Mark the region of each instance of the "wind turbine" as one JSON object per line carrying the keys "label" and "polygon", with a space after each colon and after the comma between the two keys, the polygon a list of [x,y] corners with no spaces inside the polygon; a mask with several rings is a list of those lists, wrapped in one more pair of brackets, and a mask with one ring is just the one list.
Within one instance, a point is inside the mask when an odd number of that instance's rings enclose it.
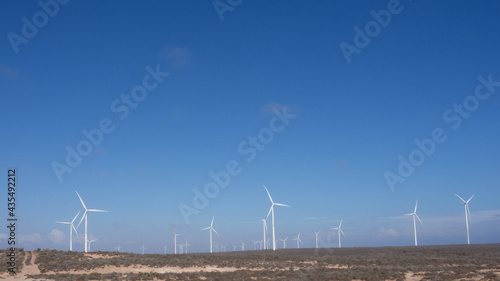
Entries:
{"label": "wind turbine", "polygon": [[93,239],[93,240],[88,241],[88,249],[89,253],[91,250],[90,249],[91,243],[97,241],[97,239]]}
{"label": "wind turbine", "polygon": [[408,216],[413,216],[414,232],[415,246],[417,246],[417,237],[416,226],[416,222],[415,218],[417,218],[423,226],[423,224],[422,222],[416,213],[417,211],[417,207],[418,201],[416,201],[416,205],[415,206],[414,211],[413,213],[405,214]]}
{"label": "wind turbine", "polygon": [[146,247],[145,249],[145,247],[144,242],[142,246],[140,249],[142,250],[142,254],[144,255]]}
{"label": "wind turbine", "polygon": [[184,243],[185,248],[185,252],[187,255],[188,251],[188,246],[190,246],[188,243],[187,239],[185,239],[185,245]]}
{"label": "wind turbine", "polygon": [[332,228],[332,230],[338,230],[339,242],[339,248],[341,248],[341,236],[340,234],[344,235],[345,238],[345,235],[341,228],[342,222],[342,221],[341,219],[339,226],[336,228]]}
{"label": "wind turbine", "polygon": [[87,247],[88,240],[87,231],[87,216],[88,212],[108,212],[104,210],[91,209],[87,209],[82,199],[78,193],[79,192],[75,191],[81,202],[85,210],[85,211],[77,227],[77,229],[82,222],[84,218],[85,220],[85,252],[88,252]]}
{"label": "wind turbine", "polygon": [[121,248],[119,244],[116,248],[119,253]]}
{"label": "wind turbine", "polygon": [[164,247],[164,254],[168,253],[167,252],[167,244],[165,244]]}
{"label": "wind turbine", "polygon": [[253,241],[252,239],[252,243],[254,244],[254,250],[256,250],[256,244],[260,242],[258,241]]}
{"label": "wind turbine", "polygon": [[287,248],[286,247],[286,242],[288,238],[287,236],[285,239],[278,239],[281,240],[283,243],[283,249]]}
{"label": "wind turbine", "polygon": [[70,225],[70,251],[72,251],[72,235],[73,229],[78,238],[79,237],[76,229],[73,224],[80,212],[80,210],[71,222],[57,222],[55,223],[66,224]]}
{"label": "wind turbine", "polygon": [[212,231],[214,231],[218,236],[218,234],[214,228],[213,227],[214,218],[213,216],[211,223],[212,224],[208,227],[202,229],[202,230],[206,230],[208,229],[210,233],[210,253],[212,253]]}
{"label": "wind turbine", "polygon": [[464,205],[465,209],[466,226],[467,234],[467,243],[470,244],[469,231],[469,226],[470,212],[469,207],[468,205],[471,200],[474,196],[473,194],[472,197],[471,197],[466,201],[458,195],[456,193],[455,195],[463,202],[462,205]]}
{"label": "wind turbine", "polygon": [[245,249],[245,245],[248,245],[246,244],[242,241],[241,248],[242,246],[242,251],[246,250]]}
{"label": "wind turbine", "polygon": [[297,248],[301,248],[299,247],[299,243],[303,243],[302,242],[300,239],[300,232],[299,232],[298,236],[295,238],[291,240],[296,240],[297,242]]}
{"label": "wind turbine", "polygon": [[[266,241],[266,237],[267,227],[266,219],[262,219],[263,225],[263,239],[264,239],[263,241]],[[266,245],[265,242],[264,243],[264,248],[263,246],[264,251],[266,249]]]}
{"label": "wind turbine", "polygon": [[321,229],[317,232],[315,232],[316,246],[317,249],[318,247],[318,237],[321,230]]}
{"label": "wind turbine", "polygon": [[177,248],[176,237],[180,234],[178,234],[174,232],[174,254],[177,254]]}
{"label": "wind turbine", "polygon": [[273,250],[276,250],[275,228],[274,217],[274,208],[275,204],[277,206],[291,207],[288,205],[283,204],[279,203],[276,203],[273,201],[271,196],[267,188],[263,185],[268,195],[271,202],[271,206],[267,216],[266,219],[266,221],[269,216],[271,213],[272,219],[272,226]]}

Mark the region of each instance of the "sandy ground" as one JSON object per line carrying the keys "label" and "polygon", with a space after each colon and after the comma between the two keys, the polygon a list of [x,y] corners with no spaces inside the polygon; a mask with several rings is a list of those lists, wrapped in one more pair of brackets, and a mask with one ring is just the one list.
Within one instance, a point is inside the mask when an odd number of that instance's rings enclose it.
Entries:
{"label": "sandy ground", "polygon": [[[161,267],[155,268],[136,265],[137,266],[127,267],[107,266],[100,268],[93,269],[92,272],[101,274],[112,273],[114,272],[123,274],[130,273],[192,273],[201,271],[204,272],[233,272],[239,270],[248,270],[257,271],[264,270],[264,268],[253,268],[219,267],[215,266],[195,267]],[[0,274],[0,280],[25,281],[35,281],[35,279],[28,278],[25,276],[41,274],[38,266],[34,264],[36,257],[36,252],[28,252],[32,254],[30,255],[26,251],[26,257],[31,259],[31,264],[27,266],[27,258],[23,262],[23,267],[21,272],[14,276],[7,273]],[[407,272],[405,278],[406,281],[419,281],[423,279],[425,272]],[[90,271],[80,270],[69,270],[71,271],[48,272],[46,274],[58,273],[77,274],[86,274]],[[89,257],[94,258],[108,258],[108,256],[93,253],[91,254],[85,254]],[[342,265],[330,265],[329,268],[333,268],[344,269],[349,267]],[[306,266],[315,264],[313,262],[303,262]],[[36,281],[45,281],[42,279],[36,279]],[[293,270],[298,270],[301,268],[297,267]],[[284,271],[289,269],[280,269]],[[500,274],[500,271],[495,273]],[[472,280],[479,280],[479,278],[475,279]]]}

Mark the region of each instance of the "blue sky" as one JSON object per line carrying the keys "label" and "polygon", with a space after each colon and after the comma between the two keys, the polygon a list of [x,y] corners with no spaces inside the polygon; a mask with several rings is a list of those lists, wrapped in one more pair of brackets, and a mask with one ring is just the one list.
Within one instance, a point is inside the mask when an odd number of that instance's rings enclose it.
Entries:
{"label": "blue sky", "polygon": [[[262,220],[267,214],[270,204],[262,184],[267,186],[276,202],[289,204],[292,208],[276,207],[276,238],[293,237],[300,231],[304,247],[314,247],[314,232],[323,229],[320,235],[324,246],[337,247],[337,233],[329,230],[343,220],[343,247],[413,245],[413,226],[410,216],[416,200],[423,225],[418,225],[419,245],[466,243],[464,209],[454,192],[467,199],[474,194],[471,204],[471,243],[497,243],[500,232],[500,155],[499,140],[500,71],[498,2],[491,1],[468,2],[444,1],[312,1],[244,1],[223,12],[215,8],[212,1],[69,1],[43,1],[51,15],[37,2],[5,1],[1,3],[0,88],[3,95],[1,169],[18,169],[18,243],[26,249],[49,248],[68,250],[68,228],[54,221],[70,221],[82,207],[74,190],[78,191],[88,207],[110,211],[89,214],[89,235],[98,239],[91,249],[113,250],[119,243],[124,251],[139,252],[143,242],[150,253],[162,252],[164,243],[173,252],[173,232],[181,233],[180,239],[188,239],[192,252],[208,252],[208,231],[201,231],[215,216],[216,243],[230,245],[262,239]],[[228,163],[237,164],[238,173],[187,221],[178,206],[193,206],[194,189],[202,190],[213,181],[209,174],[225,170]],[[82,131],[98,130],[102,121],[108,129],[76,166],[68,167],[66,147],[84,152],[90,143]],[[436,127],[442,134],[427,155],[414,142],[432,138]],[[418,164],[410,176],[398,173],[399,155]],[[52,165],[56,162],[73,170],[57,175]],[[386,180],[387,171],[401,178],[391,188]],[[343,42],[358,50],[346,57],[340,47]],[[83,251],[83,239],[75,239],[74,249]],[[5,230],[0,231],[0,245],[7,247]],[[275,113],[294,116],[282,121]],[[249,139],[256,137],[260,143],[253,147]],[[373,13],[380,15],[383,25],[375,21]],[[0,200],[6,204],[6,190]],[[77,231],[82,238],[83,224]],[[7,217],[6,205],[1,216]]]}

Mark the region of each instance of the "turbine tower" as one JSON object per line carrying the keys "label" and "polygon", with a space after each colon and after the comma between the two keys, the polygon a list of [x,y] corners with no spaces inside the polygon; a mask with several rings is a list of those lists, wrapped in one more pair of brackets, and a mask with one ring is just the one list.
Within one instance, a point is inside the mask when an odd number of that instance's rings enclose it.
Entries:
{"label": "turbine tower", "polygon": [[267,248],[265,243],[266,239],[267,226],[266,219],[262,219],[263,225],[263,238],[264,244],[263,249],[265,250]]}
{"label": "turbine tower", "polygon": [[146,247],[145,249],[145,247],[144,242],[142,246],[140,249],[142,250],[142,254],[144,255]]}
{"label": "turbine tower", "polygon": [[177,254],[177,248],[176,237],[180,234],[178,234],[174,232],[174,254]]}
{"label": "turbine tower", "polygon": [[187,239],[185,239],[185,245],[184,243],[185,249],[185,254],[189,253],[188,252],[188,246],[190,246],[190,243],[189,245]]}
{"label": "turbine tower", "polygon": [[287,236],[285,239],[278,239],[283,242],[283,249],[287,248],[286,247],[286,242],[288,238]]}
{"label": "turbine tower", "polygon": [[292,239],[292,240],[296,240],[297,242],[297,248],[301,248],[299,246],[299,243],[303,243],[302,242],[300,239],[300,232],[299,232],[297,237]]}
{"label": "turbine tower", "polygon": [[121,248],[119,244],[116,248],[119,253]]}
{"label": "turbine tower", "polygon": [[88,249],[89,253],[91,250],[90,249],[91,243],[97,241],[97,239],[93,239],[93,240],[88,241]]}
{"label": "turbine tower", "polygon": [[275,228],[274,217],[274,208],[275,204],[277,206],[291,207],[288,205],[283,204],[279,203],[276,203],[273,201],[271,196],[267,188],[263,185],[268,195],[271,202],[271,206],[267,216],[266,219],[266,221],[269,216],[271,213],[272,221],[272,226],[273,250],[276,250]]}
{"label": "turbine tower", "polygon": [[71,222],[57,222],[55,223],[66,224],[70,225],[70,246],[69,250],[72,251],[72,235],[73,229],[78,238],[79,237],[76,229],[73,224],[80,212],[80,210]]}
{"label": "turbine tower", "polygon": [[242,246],[242,251],[246,250],[245,249],[245,245],[248,245],[243,242],[245,241],[242,241],[241,248]]}
{"label": "turbine tower", "polygon": [[461,204],[464,205],[465,209],[466,226],[467,236],[467,244],[470,244],[469,229],[469,222],[470,216],[469,203],[474,196],[473,194],[466,202],[463,198],[462,199],[459,195],[455,194],[463,203]]}
{"label": "turbine tower", "polygon": [[168,253],[167,252],[167,244],[165,244],[164,247],[164,254]]}
{"label": "turbine tower", "polygon": [[413,216],[414,233],[415,245],[416,246],[418,245],[417,240],[416,223],[416,217],[419,220],[422,225],[424,224],[422,222],[416,213],[417,211],[417,207],[418,201],[416,201],[416,205],[415,206],[414,211],[413,213],[405,214],[408,216]]}
{"label": "turbine tower", "polygon": [[319,232],[315,232],[316,246],[317,249],[318,247],[318,237],[321,230],[317,231]]}
{"label": "turbine tower", "polygon": [[77,229],[82,222],[84,218],[85,220],[85,252],[88,252],[87,245],[88,241],[87,230],[87,218],[88,212],[108,212],[104,210],[91,209],[87,209],[82,199],[78,193],[79,192],[75,191],[81,202],[85,210],[85,211],[77,227]]}
{"label": "turbine tower", "polygon": [[212,224],[208,227],[201,229],[204,230],[209,230],[210,234],[210,253],[212,253],[212,231],[216,233],[218,236],[218,234],[214,228],[213,227],[214,218],[213,216],[211,223]]}
{"label": "turbine tower", "polygon": [[332,230],[338,230],[339,242],[339,248],[341,248],[341,236],[340,234],[344,235],[345,237],[345,235],[341,228],[342,222],[342,221],[341,219],[339,226],[336,228],[332,228]]}

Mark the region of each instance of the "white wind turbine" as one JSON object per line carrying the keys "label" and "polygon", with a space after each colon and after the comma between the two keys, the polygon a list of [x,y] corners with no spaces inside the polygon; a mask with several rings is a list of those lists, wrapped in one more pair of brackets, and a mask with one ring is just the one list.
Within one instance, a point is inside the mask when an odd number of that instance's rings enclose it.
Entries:
{"label": "white wind turbine", "polygon": [[104,210],[91,209],[87,209],[82,199],[78,193],[79,192],[75,191],[81,202],[85,210],[85,211],[77,227],[77,229],[82,222],[84,218],[85,220],[85,252],[88,252],[87,247],[88,240],[87,237],[87,218],[88,212],[108,212]]}
{"label": "white wind turbine", "polygon": [[455,194],[463,203],[461,204],[464,205],[465,209],[466,226],[467,234],[467,243],[470,244],[469,229],[469,224],[470,214],[469,205],[468,205],[471,200],[474,196],[473,194],[466,202],[463,198],[462,199],[459,195]]}
{"label": "white wind turbine", "polygon": [[271,206],[267,216],[266,219],[266,221],[269,216],[271,213],[272,219],[272,230],[273,246],[273,250],[276,250],[275,228],[274,217],[274,208],[275,204],[277,206],[291,207],[288,205],[283,204],[279,203],[276,203],[273,201],[271,196],[267,188],[263,185],[268,195],[271,202]]}
{"label": "white wind turbine", "polygon": [[88,241],[88,249],[89,253],[91,250],[90,249],[91,243],[97,241],[97,239],[93,239],[93,240]]}
{"label": "white wind turbine", "polygon": [[283,249],[287,248],[286,247],[286,242],[288,238],[287,236],[285,239],[278,239],[283,242]]}
{"label": "white wind turbine", "polygon": [[242,246],[242,251],[246,250],[245,249],[245,245],[248,245],[243,242],[245,241],[242,241],[241,248]]}
{"label": "white wind turbine", "polygon": [[184,243],[185,248],[185,252],[187,255],[188,251],[188,246],[190,246],[190,243],[189,245],[187,239],[185,239],[185,245]]}
{"label": "white wind turbine", "polygon": [[69,250],[72,251],[72,235],[73,229],[78,238],[79,237],[76,229],[73,224],[76,219],[78,216],[80,212],[80,210],[71,222],[57,222],[55,223],[66,224],[70,225],[70,246]]}
{"label": "white wind turbine", "polygon": [[413,213],[405,214],[408,216],[413,216],[414,232],[415,246],[417,246],[418,245],[417,240],[416,221],[416,217],[419,220],[422,225],[424,224],[422,222],[416,213],[417,211],[417,207],[418,201],[416,201],[416,205],[415,206],[414,211]]}
{"label": "white wind turbine", "polygon": [[336,230],[338,231],[339,241],[339,248],[341,248],[341,236],[340,234],[344,235],[345,238],[345,235],[341,228],[342,222],[342,221],[341,219],[339,226],[335,228],[332,228],[332,230]]}
{"label": "white wind turbine", "polygon": [[145,247],[144,242],[142,246],[140,249],[142,250],[142,254],[144,255],[146,247],[145,249]]}
{"label": "white wind turbine", "polygon": [[174,254],[177,254],[177,248],[176,237],[180,234],[178,234],[174,232]]}
{"label": "white wind turbine", "polygon": [[300,232],[299,232],[297,237],[292,239],[292,240],[296,240],[297,242],[297,248],[301,248],[299,246],[299,243],[303,243],[302,242],[300,239]]}
{"label": "white wind turbine", "polygon": [[321,230],[321,229],[317,232],[315,232],[316,246],[317,249],[318,247],[318,237]]}
{"label": "white wind turbine", "polygon": [[213,216],[211,223],[212,224],[208,227],[201,229],[204,230],[209,230],[210,234],[210,253],[212,253],[212,231],[216,233],[218,236],[218,234],[214,228],[213,227],[214,218]]}
{"label": "white wind turbine", "polygon": [[[266,241],[266,237],[267,227],[266,219],[262,219],[263,225],[263,241],[265,241]],[[266,247],[266,243],[264,242],[263,250],[264,249],[265,251]]]}
{"label": "white wind turbine", "polygon": [[164,247],[164,254],[168,253],[167,252],[167,244],[165,244]]}
{"label": "white wind turbine", "polygon": [[121,249],[121,247],[119,244],[116,248],[119,253]]}
{"label": "white wind turbine", "polygon": [[256,244],[260,242],[258,241],[253,241],[252,239],[252,243],[254,244],[254,250],[256,250]]}

